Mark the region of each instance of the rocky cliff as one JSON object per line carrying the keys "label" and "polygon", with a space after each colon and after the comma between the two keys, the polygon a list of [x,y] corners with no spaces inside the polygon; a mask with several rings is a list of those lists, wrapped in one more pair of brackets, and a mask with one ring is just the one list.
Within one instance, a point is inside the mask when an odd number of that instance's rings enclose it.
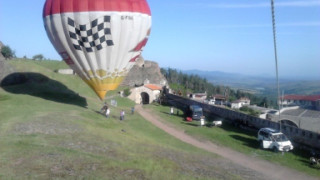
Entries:
{"label": "rocky cliff", "polygon": [[165,77],[161,74],[159,66],[156,62],[149,61],[145,61],[141,56],[139,59],[130,71],[125,79],[122,84],[123,85],[132,87],[139,86],[146,84],[150,84],[165,85],[167,84]]}

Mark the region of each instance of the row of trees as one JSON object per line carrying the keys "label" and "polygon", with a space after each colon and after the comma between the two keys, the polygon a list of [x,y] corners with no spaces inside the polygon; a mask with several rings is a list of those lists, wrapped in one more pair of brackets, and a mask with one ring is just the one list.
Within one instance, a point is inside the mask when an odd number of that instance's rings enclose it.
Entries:
{"label": "row of trees", "polygon": [[190,75],[183,73],[180,70],[179,72],[175,69],[170,68],[164,69],[166,68],[161,68],[161,72],[166,78],[171,87],[175,92],[180,93],[185,96],[189,93],[203,92],[207,92],[209,98],[217,94],[221,94],[225,96],[229,102],[239,99],[242,97],[246,97],[250,99],[252,104],[255,104],[259,106],[266,107],[275,106],[275,102],[272,101],[265,97],[256,96],[256,95],[238,90],[234,90],[229,87],[218,85],[213,85],[212,83],[208,82],[206,78],[203,78],[197,75],[192,74]]}
{"label": "row of trees", "polygon": [[[10,48],[10,46],[6,45],[4,45],[1,49],[1,54],[6,58],[4,59],[9,59],[16,58],[16,56],[15,51]],[[41,54],[37,54],[33,56],[32,59],[35,60],[46,60],[46,58]],[[24,59],[27,59],[27,56],[23,56]]]}

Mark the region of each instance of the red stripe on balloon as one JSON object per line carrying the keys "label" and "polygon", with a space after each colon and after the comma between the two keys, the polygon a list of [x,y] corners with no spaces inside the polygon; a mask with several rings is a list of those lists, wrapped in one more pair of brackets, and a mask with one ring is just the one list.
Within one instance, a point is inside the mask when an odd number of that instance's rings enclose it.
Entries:
{"label": "red stripe on balloon", "polygon": [[43,17],[50,15],[57,14],[72,12],[79,12],[100,11],[109,11],[132,12],[139,12],[145,14],[151,15],[151,13],[150,9],[146,0],[46,0],[44,7],[43,13]]}
{"label": "red stripe on balloon", "polygon": [[136,45],[136,47],[132,50],[130,51],[139,51],[147,44],[148,38],[145,38],[145,39],[138,43],[138,45]]}
{"label": "red stripe on balloon", "polygon": [[140,56],[140,54],[136,56],[129,61],[130,62],[136,62],[137,60]]}

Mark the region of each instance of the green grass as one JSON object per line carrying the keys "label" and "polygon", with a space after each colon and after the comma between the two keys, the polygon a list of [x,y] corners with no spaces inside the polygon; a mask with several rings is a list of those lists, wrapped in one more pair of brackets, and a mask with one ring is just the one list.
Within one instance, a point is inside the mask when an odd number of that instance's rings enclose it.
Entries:
{"label": "green grass", "polygon": [[206,128],[208,127],[199,127],[200,123],[198,121],[194,121],[190,123],[183,121],[182,114],[180,110],[180,116],[175,115],[173,116],[169,115],[170,110],[170,106],[160,106],[156,104],[147,107],[151,109],[161,117],[167,121],[165,122],[172,124],[177,128],[184,130],[186,133],[198,138],[212,141],[214,143],[228,147],[248,155],[251,156],[257,157],[292,168],[305,173],[315,176],[320,177],[320,173],[319,168],[310,166],[309,163],[309,152],[302,150],[297,148],[290,152],[282,154],[283,153],[275,153],[271,151],[267,150],[263,150],[259,149],[259,144],[256,138],[256,132],[251,132],[240,129],[226,123],[225,123],[220,127]]}
{"label": "green grass", "polygon": [[[32,78],[32,82],[0,88],[0,179],[213,179],[221,177],[228,179],[242,179],[237,176],[237,171],[220,168],[216,161],[222,161],[219,157],[182,142],[174,138],[150,124],[138,114],[130,115],[130,109],[135,103],[125,98],[119,97],[117,91],[108,92],[106,100],[109,104],[112,98],[118,102],[118,107],[111,107],[111,117],[107,119],[102,115],[98,113],[103,103],[82,80],[75,76],[62,75],[52,72],[58,67],[64,67],[63,62],[53,61],[14,60],[9,62],[20,72]],[[126,111],[126,121],[120,121],[119,116],[122,109]],[[201,166],[201,172],[197,169]]]}

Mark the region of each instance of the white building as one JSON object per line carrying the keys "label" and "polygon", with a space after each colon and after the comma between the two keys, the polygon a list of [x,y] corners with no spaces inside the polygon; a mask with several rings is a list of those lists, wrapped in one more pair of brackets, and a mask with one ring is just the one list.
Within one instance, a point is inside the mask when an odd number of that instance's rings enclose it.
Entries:
{"label": "white building", "polygon": [[241,98],[237,100],[232,102],[231,104],[231,108],[238,109],[239,109],[244,106],[249,106],[250,104],[250,99],[249,99],[245,97],[243,98]]}
{"label": "white building", "polygon": [[131,89],[131,94],[127,97],[132,100],[137,104],[149,104],[158,99],[162,90],[162,87],[157,85],[151,84],[147,84],[145,85],[140,87],[136,87]]}
{"label": "white building", "polygon": [[62,74],[69,75],[73,75],[76,73],[71,69],[61,69],[57,70],[57,73]]}
{"label": "white building", "polygon": [[195,99],[194,100],[203,102],[204,101],[207,99],[207,93],[206,92],[204,93],[197,93],[189,94],[189,96],[191,99]]}

